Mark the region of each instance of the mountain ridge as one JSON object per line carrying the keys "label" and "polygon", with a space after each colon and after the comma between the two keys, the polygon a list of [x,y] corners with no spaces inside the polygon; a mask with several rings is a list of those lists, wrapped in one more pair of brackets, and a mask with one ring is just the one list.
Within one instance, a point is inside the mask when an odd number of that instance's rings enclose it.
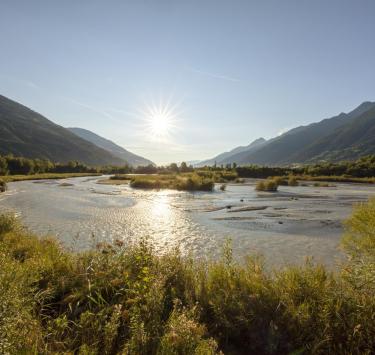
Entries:
{"label": "mountain ridge", "polygon": [[125,163],[122,159],[117,158],[108,152],[77,136],[61,126],[56,124],[37,112],[21,104],[0,94],[0,154],[3,155],[11,154],[28,158],[50,159],[51,161],[64,163],[74,160],[93,166],[100,165],[121,165]]}
{"label": "mountain ridge", "polygon": [[129,151],[110,140],[99,135],[89,130],[83,128],[73,127],[66,128],[71,132],[84,139],[109,152],[113,155],[125,161],[132,166],[138,166],[155,165],[152,161],[135,154]]}
{"label": "mountain ridge", "polygon": [[[351,159],[355,159],[369,152],[375,151],[374,146],[375,144],[369,136],[366,145],[357,143],[357,152],[352,154],[340,154],[330,155],[329,152],[324,153],[317,148],[317,146],[327,144],[324,140],[320,143],[316,143],[324,137],[337,134],[347,126],[351,126],[352,131],[356,124],[356,120],[359,119],[368,112],[375,116],[375,112],[372,112],[375,107],[375,102],[365,101],[353,110],[348,113],[341,113],[335,116],[303,126],[299,126],[292,129],[277,137],[270,139],[257,149],[250,150],[246,150],[227,156],[222,163],[236,163],[240,165],[250,164],[269,165],[284,165],[296,163],[311,162],[315,162],[324,157],[335,160],[351,156]],[[369,118],[367,118],[368,130],[373,131],[374,122]],[[312,146],[321,155],[311,156],[314,150],[309,146]],[[341,141],[349,142],[349,138],[347,134]],[[341,146],[341,149],[355,149],[355,147],[347,147]],[[336,139],[336,144],[340,146],[339,142]],[[303,152],[307,149],[311,153]],[[332,151],[334,147],[330,145]]]}

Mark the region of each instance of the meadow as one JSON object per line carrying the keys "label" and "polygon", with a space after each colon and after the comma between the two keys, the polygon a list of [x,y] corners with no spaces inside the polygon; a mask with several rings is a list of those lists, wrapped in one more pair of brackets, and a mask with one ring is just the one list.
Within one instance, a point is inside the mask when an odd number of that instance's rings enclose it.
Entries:
{"label": "meadow", "polygon": [[307,259],[305,266],[289,266],[272,271],[266,270],[261,256],[250,255],[241,262],[235,262],[229,241],[224,245],[221,260],[199,260],[181,256],[179,250],[173,250],[158,256],[145,239],[127,248],[120,239],[111,244],[98,244],[95,250],[79,253],[64,250],[55,239],[35,236],[21,226],[13,216],[3,214],[0,218],[0,353],[119,354],[301,354],[309,353],[326,354],[372,354],[375,343],[375,199],[365,204],[357,205],[346,224],[346,232],[341,245],[348,258],[333,273]]}

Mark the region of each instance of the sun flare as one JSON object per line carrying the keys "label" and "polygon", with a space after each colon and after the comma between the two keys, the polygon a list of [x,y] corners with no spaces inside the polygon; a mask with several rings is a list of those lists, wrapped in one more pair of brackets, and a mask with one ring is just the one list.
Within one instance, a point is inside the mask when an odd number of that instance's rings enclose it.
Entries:
{"label": "sun flare", "polygon": [[160,101],[158,105],[153,104],[152,106],[148,106],[144,112],[143,110],[143,115],[145,123],[145,132],[150,139],[158,141],[168,141],[171,135],[176,127],[177,119],[179,115],[176,111],[177,105],[172,106],[169,102],[165,103]]}
{"label": "sun flare", "polygon": [[150,121],[151,134],[156,137],[161,137],[166,136],[169,132],[171,128],[171,118],[166,114],[162,112],[157,112],[155,113],[154,113],[149,117]]}

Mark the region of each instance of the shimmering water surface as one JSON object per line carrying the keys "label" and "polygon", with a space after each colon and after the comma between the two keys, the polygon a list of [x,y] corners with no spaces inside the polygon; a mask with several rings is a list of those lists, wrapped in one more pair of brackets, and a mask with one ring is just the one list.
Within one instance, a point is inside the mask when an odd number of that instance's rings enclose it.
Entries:
{"label": "shimmering water surface", "polygon": [[[306,256],[313,256],[315,260],[332,266],[340,255],[338,245],[342,230],[342,221],[350,215],[353,203],[367,200],[371,196],[375,196],[375,188],[370,185],[338,184],[330,188],[316,188],[312,186],[290,187],[281,186],[278,193],[258,193],[254,191],[255,181],[250,180],[243,184],[229,184],[225,192],[217,191],[210,193],[198,192],[194,193],[171,191],[148,191],[131,189],[127,185],[117,186],[98,184],[97,180],[102,178],[85,177],[62,180],[30,181],[10,183],[8,191],[0,196],[0,211],[14,211],[27,227],[38,233],[45,235],[55,235],[67,246],[77,249],[90,248],[100,241],[109,241],[120,239],[127,243],[134,243],[142,237],[148,237],[157,250],[161,252],[178,245],[183,253],[191,253],[197,256],[217,257],[225,240],[231,237],[235,255],[240,257],[246,254],[256,252],[264,255],[269,265],[276,265],[302,262]],[[251,211],[245,209],[260,208]]]}

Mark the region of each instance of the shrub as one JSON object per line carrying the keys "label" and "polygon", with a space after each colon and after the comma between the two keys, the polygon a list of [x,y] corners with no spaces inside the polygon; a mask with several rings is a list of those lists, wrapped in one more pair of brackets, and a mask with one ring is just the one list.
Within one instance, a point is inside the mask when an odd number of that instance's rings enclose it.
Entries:
{"label": "shrub", "polygon": [[263,191],[272,192],[276,192],[278,188],[278,185],[276,181],[272,180],[264,180],[266,181],[261,181],[257,183],[256,188],[257,191]]}
{"label": "shrub", "polygon": [[290,176],[288,180],[288,186],[298,186],[299,184],[296,178],[297,177],[291,176]]}
{"label": "shrub", "polygon": [[287,186],[288,184],[288,180],[286,180],[286,178],[279,176],[271,178],[267,179],[269,180],[273,180],[278,186]]}
{"label": "shrub", "polygon": [[5,181],[4,182],[1,178],[0,180],[0,193],[3,192],[7,191],[6,190],[6,186],[7,188]]}
{"label": "shrub", "polygon": [[325,182],[316,182],[312,185],[315,187],[333,187],[336,186]]}

